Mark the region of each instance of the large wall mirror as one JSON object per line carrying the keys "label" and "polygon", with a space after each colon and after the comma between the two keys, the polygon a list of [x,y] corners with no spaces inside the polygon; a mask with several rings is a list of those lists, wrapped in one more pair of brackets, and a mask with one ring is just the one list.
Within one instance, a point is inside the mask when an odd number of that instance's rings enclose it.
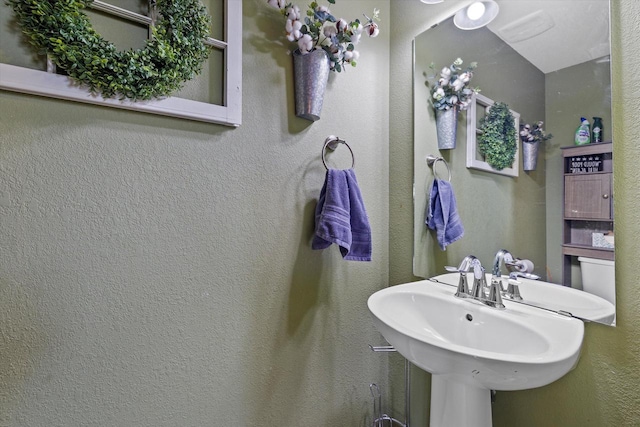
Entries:
{"label": "large wall mirror", "polygon": [[[609,187],[613,163],[611,151],[612,143],[609,0],[568,0],[558,1],[498,0],[499,14],[488,26],[474,30],[460,30],[454,25],[452,17],[445,19],[416,37],[414,43],[414,275],[429,278],[445,273],[444,266],[457,265],[467,255],[472,254],[478,257],[489,272],[497,250],[506,249],[515,257],[532,260],[535,273],[544,281],[591,293],[583,284],[582,275],[590,260],[605,260],[590,277],[603,272],[605,278],[598,285],[611,303],[615,305],[615,278],[607,279],[606,274],[613,274],[614,250],[611,246],[614,222],[611,186],[596,198],[604,198],[609,210],[605,218],[591,213],[573,219],[565,199],[575,193],[570,175],[588,171],[601,178],[606,175]],[[438,151],[435,117],[424,75],[432,63],[439,69],[452,63],[457,57],[466,63],[478,62],[471,84],[479,87],[483,96],[506,104],[519,114],[520,123],[544,122],[544,129],[554,137],[542,145],[535,170],[524,171],[520,141],[516,177],[467,167],[467,111],[458,116],[456,149]],[[442,251],[433,233],[425,225],[428,188],[435,174],[447,178],[444,162],[437,162],[434,171],[425,160],[428,155],[441,156],[449,166],[458,209],[465,229],[465,236]],[[575,155],[574,135],[582,116],[593,122],[593,116],[602,118],[604,131],[602,144],[590,144],[586,154]],[[602,189],[592,189],[581,181],[578,199]],[[595,169],[573,168],[582,159],[597,165]],[[477,105],[477,116],[481,116],[483,108]],[[441,5],[424,5],[435,10]],[[589,315],[577,315],[590,321]]]}

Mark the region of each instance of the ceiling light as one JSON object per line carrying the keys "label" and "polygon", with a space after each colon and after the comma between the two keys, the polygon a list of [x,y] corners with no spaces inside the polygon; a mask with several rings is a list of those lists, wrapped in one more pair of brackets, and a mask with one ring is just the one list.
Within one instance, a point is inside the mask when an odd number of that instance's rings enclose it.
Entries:
{"label": "ceiling light", "polygon": [[443,2],[445,0],[421,0],[421,2],[428,4],[435,4]]}
{"label": "ceiling light", "polygon": [[463,30],[471,30],[483,27],[488,24],[497,16],[499,9],[498,4],[492,0],[476,1],[469,6],[457,11],[454,17],[454,24],[459,28]]}
{"label": "ceiling light", "polygon": [[484,14],[486,9],[484,5],[481,1],[477,1],[469,6],[467,9],[466,15],[470,20],[475,21],[482,17]]}

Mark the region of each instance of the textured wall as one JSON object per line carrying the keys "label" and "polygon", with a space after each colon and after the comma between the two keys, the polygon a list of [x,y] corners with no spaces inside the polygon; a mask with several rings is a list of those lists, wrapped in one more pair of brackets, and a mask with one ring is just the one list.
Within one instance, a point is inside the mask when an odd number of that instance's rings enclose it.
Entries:
{"label": "textured wall", "polygon": [[[564,378],[546,387],[527,391],[499,393],[494,408],[494,425],[528,427],[553,426],[574,427],[637,426],[640,419],[640,351],[640,288],[637,283],[640,272],[637,256],[640,252],[640,223],[637,218],[640,207],[640,174],[637,165],[640,160],[640,151],[637,141],[637,128],[640,118],[637,106],[640,100],[640,79],[636,71],[640,68],[640,3],[634,0],[612,0],[613,84],[613,104],[615,143],[614,183],[616,198],[616,262],[618,326],[614,328],[593,324],[587,324],[583,352],[578,366]],[[407,165],[412,164],[412,93],[410,77],[412,70],[411,39],[426,29],[440,9],[433,8],[427,20],[421,12],[425,6],[419,2],[392,2],[392,19],[391,62],[390,135],[395,147],[390,153],[390,282],[394,284],[412,279],[412,237],[411,190],[413,175]],[[414,381],[414,426],[426,425],[428,417],[428,374]]]}
{"label": "textured wall", "polygon": [[[371,411],[370,382],[386,382],[388,357],[371,353],[366,345],[381,343],[366,307],[367,296],[388,284],[388,197],[389,1],[342,1],[331,9],[351,19],[381,8],[381,36],[362,41],[359,66],[331,79],[321,120],[313,124],[293,116],[292,63],[284,45],[282,17],[260,0],[244,0],[244,125],[235,129],[4,92],[0,95],[0,426],[141,426],[292,426],[363,425]],[[373,228],[373,263],[344,262],[335,247],[322,252],[310,251],[314,206],[325,175],[319,151],[328,133],[346,138],[356,154],[356,170]],[[332,159],[339,161],[349,154],[339,150]]]}

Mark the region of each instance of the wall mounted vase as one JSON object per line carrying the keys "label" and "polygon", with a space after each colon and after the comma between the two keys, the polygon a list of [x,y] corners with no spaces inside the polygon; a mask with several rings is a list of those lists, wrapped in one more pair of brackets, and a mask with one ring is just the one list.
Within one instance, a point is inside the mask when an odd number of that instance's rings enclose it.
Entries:
{"label": "wall mounted vase", "polygon": [[454,107],[447,110],[436,110],[436,125],[437,131],[438,149],[442,150],[455,149],[456,145],[458,108]]}
{"label": "wall mounted vase", "polygon": [[524,142],[522,143],[523,163],[523,171],[531,171],[536,170],[537,164],[538,154],[540,142]]}
{"label": "wall mounted vase", "polygon": [[321,49],[317,49],[303,55],[298,49],[293,52],[294,70],[295,102],[296,116],[312,121],[319,121],[323,103],[324,95],[327,85],[330,68],[330,63],[327,53]]}

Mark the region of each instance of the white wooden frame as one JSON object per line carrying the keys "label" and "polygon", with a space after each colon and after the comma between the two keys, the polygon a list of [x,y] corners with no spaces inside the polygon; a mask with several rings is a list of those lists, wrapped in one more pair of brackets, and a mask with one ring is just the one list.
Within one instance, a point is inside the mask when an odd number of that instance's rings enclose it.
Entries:
{"label": "white wooden frame", "polygon": [[[156,100],[134,102],[129,100],[106,99],[92,94],[85,88],[78,85],[68,77],[50,72],[35,70],[23,67],[0,63],[0,89],[68,100],[169,116],[237,127],[242,122],[242,1],[234,0],[225,0],[224,41],[209,39],[209,43],[224,50],[225,59],[223,105],[172,97]],[[114,6],[99,2],[107,8],[118,9]]]}
{"label": "white wooden frame", "polygon": [[[490,108],[495,102],[489,98],[479,94],[475,94],[467,110],[467,148],[466,167],[468,168],[481,170],[503,175],[515,177],[519,176],[519,159],[520,155],[519,140],[516,144],[516,150],[514,162],[510,168],[506,168],[502,170],[496,170],[483,160],[478,159],[477,136],[480,131],[476,126],[477,122],[477,105],[483,106],[486,114]],[[514,118],[516,131],[519,132],[519,128],[520,114],[511,109],[510,111]]]}

